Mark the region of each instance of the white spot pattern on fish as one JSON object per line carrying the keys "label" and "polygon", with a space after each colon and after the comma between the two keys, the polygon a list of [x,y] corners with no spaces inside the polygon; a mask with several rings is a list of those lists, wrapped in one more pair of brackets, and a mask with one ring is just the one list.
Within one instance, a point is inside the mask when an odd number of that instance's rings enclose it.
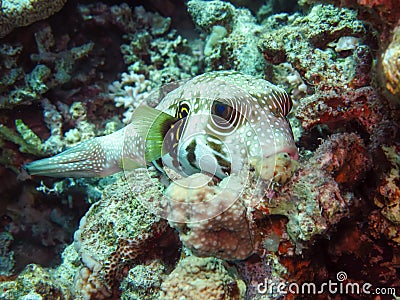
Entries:
{"label": "white spot pattern on fish", "polygon": [[220,178],[239,171],[244,161],[260,161],[279,152],[287,152],[292,158],[297,159],[297,149],[294,143],[290,126],[285,117],[291,108],[291,100],[284,90],[264,80],[232,71],[217,71],[203,74],[185,82],[165,95],[155,109],[139,105],[133,116],[131,124],[112,134],[96,138],[82,143],[55,156],[27,164],[23,167],[31,174],[59,177],[83,177],[106,176],[126,168],[132,169],[145,166],[153,163],[159,167],[163,164],[186,176],[200,172],[210,173]]}

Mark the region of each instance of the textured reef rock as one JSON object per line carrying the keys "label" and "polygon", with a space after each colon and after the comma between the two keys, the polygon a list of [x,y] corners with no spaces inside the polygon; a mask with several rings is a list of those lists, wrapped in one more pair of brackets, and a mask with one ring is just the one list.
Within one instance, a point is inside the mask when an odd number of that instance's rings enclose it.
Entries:
{"label": "textured reef rock", "polygon": [[[117,291],[119,284],[125,276],[130,267],[141,259],[146,262],[156,259],[165,259],[164,264],[171,263],[177,256],[177,250],[179,246],[177,239],[165,220],[162,220],[148,211],[138,198],[138,191],[132,191],[125,180],[121,179],[114,184],[108,187],[104,192],[101,200],[92,205],[90,209],[82,219],[79,228],[75,233],[75,239],[74,244],[83,264],[76,277],[75,284],[75,292],[87,299],[103,299],[109,297],[112,293]],[[148,182],[148,176],[145,172],[134,179],[141,186],[146,186],[149,197],[156,194],[158,186]]]}
{"label": "textured reef rock", "polygon": [[397,131],[396,125],[391,122],[391,116],[384,104],[386,101],[380,99],[373,87],[368,86],[357,89],[339,88],[329,87],[319,90],[314,94],[303,98],[299,105],[298,109],[295,113],[296,117],[301,121],[302,125],[305,129],[310,129],[319,124],[323,124],[329,127],[334,128],[346,126],[346,123],[354,121],[369,135],[371,143],[371,148],[376,148],[384,141],[394,137]]}
{"label": "textured reef rock", "polygon": [[212,257],[204,258],[190,256],[183,259],[179,262],[174,270],[162,283],[161,288],[160,299],[172,300],[177,299],[197,299],[201,300],[214,299],[243,299],[246,289],[244,282],[242,281],[233,267],[228,266],[226,262]]}
{"label": "textured reef rock", "polygon": [[[360,21],[367,14],[329,5],[313,5],[302,13],[271,15],[260,10],[257,19],[246,9],[236,7],[229,2],[190,0],[187,9],[197,27],[203,32],[204,43],[198,39],[186,40],[172,28],[173,20],[139,7],[133,8],[126,4],[112,6],[100,3],[79,5],[70,13],[79,17],[80,26],[69,20],[65,36],[49,21],[30,26],[31,42],[16,43],[9,35],[0,48],[0,108],[1,164],[18,174],[20,165],[26,158],[54,153],[91,137],[113,132],[123,123],[128,122],[134,108],[159,85],[192,77],[204,71],[203,60],[207,70],[234,69],[268,79],[290,91],[294,102],[294,111],[289,117],[301,151],[298,166],[290,171],[283,165],[273,186],[258,181],[259,170],[250,170],[248,181],[232,177],[219,181],[200,173],[171,183],[153,170],[131,173],[128,182],[118,176],[104,181],[71,179],[56,182],[46,179],[38,188],[50,200],[59,199],[76,210],[76,201],[95,202],[82,219],[72,244],[63,251],[61,264],[53,269],[30,264],[20,273],[12,277],[20,250],[14,247],[25,227],[34,243],[60,248],[71,236],[70,216],[67,211],[37,206],[39,197],[32,183],[17,197],[13,193],[5,207],[7,212],[1,220],[0,279],[0,299],[179,299],[265,299],[270,296],[257,294],[256,285],[267,280],[276,284],[289,281],[310,282],[334,279],[337,271],[346,271],[351,282],[377,282],[383,286],[399,286],[398,271],[400,236],[399,148],[396,110],[392,111],[378,85],[388,89],[394,98],[398,97],[398,28],[381,56],[380,69],[382,82],[376,81],[376,33],[372,27]],[[223,190],[228,179],[234,187],[225,192],[223,202],[210,203],[208,210],[187,212],[176,205],[170,212],[168,222],[152,213],[163,194],[174,200],[197,207]],[[399,10],[390,0],[361,1],[332,1],[377,12],[384,23],[390,23]],[[200,217],[203,221],[183,223],[173,220],[178,215],[191,219]],[[182,188],[202,180],[210,183],[197,189]],[[227,209],[212,219],[220,203]],[[236,188],[241,188],[241,197],[234,202]],[[10,176],[1,168],[2,183]],[[87,193],[75,193],[76,186],[83,188]],[[1,27],[3,36],[10,29]],[[304,5],[316,1],[300,1]],[[378,22],[370,18],[372,26]]]}
{"label": "textured reef rock", "polygon": [[378,237],[382,235],[400,245],[400,226],[399,228],[400,220],[400,177],[399,173],[400,167],[400,145],[394,145],[392,146],[381,146],[386,158],[390,164],[388,170],[384,173],[384,177],[381,182],[378,188],[378,193],[374,199],[374,204],[380,209],[376,211],[373,211],[369,217],[369,225],[374,236]]}
{"label": "textured reef rock", "polygon": [[62,255],[63,261],[61,265],[54,269],[44,268],[35,264],[28,264],[25,268],[14,280],[0,282],[0,298],[3,299],[59,299],[63,300],[70,299],[76,299],[71,292],[71,285],[74,281],[74,276],[77,269],[77,263],[79,263],[78,256],[73,246],[71,245],[65,249]]}
{"label": "textured reef rock", "polygon": [[[329,229],[333,228],[342,218],[349,216],[357,197],[352,193],[346,191],[340,187],[353,184],[363,179],[370,165],[370,161],[362,140],[356,134],[336,134],[322,144],[316,151],[313,156],[304,162],[300,162],[301,167],[292,178],[289,184],[282,186],[268,202],[261,202],[256,208],[271,215],[285,215],[288,219],[285,230],[291,239],[285,239],[297,244],[297,248],[291,247],[300,253],[307,241],[313,240],[316,236],[329,235]],[[287,253],[288,249],[280,248],[279,241],[276,247],[272,245],[274,235],[269,235],[264,242],[268,249],[277,249],[283,253]],[[279,236],[274,239],[279,239]]]}
{"label": "textured reef rock", "polygon": [[66,2],[66,0],[24,0],[18,1],[6,0],[2,0],[0,3],[1,8],[0,13],[0,37],[4,36],[11,32],[14,28],[26,26],[35,22],[39,20],[42,20],[47,18],[60,10]]}
{"label": "textured reef rock", "polygon": [[138,264],[132,267],[129,271],[126,277],[122,281],[120,286],[121,294],[120,299],[124,300],[137,299],[146,299],[153,300],[159,299],[159,294],[161,289],[161,285],[167,275],[169,271],[166,267],[164,263],[158,260],[153,260],[149,262],[142,264]]}
{"label": "textured reef rock", "polygon": [[393,99],[394,98],[399,104],[400,100],[400,45],[400,26],[397,26],[393,31],[393,35],[391,41],[382,55],[380,63],[381,65],[381,73],[383,84],[390,93],[394,95]]}
{"label": "textured reef rock", "polygon": [[235,8],[232,4],[221,1],[206,1],[192,0],[188,2],[188,10],[197,26],[208,34],[204,50],[206,69],[209,70],[234,69],[247,74],[261,76],[265,67],[265,63],[260,52],[257,47],[261,27],[256,24],[256,18],[252,16],[249,10]]}
{"label": "textured reef rock", "polygon": [[[256,231],[253,227],[252,215],[248,209],[252,194],[245,191],[241,194],[240,198],[236,200],[240,188],[245,186],[245,179],[228,177],[228,179],[224,180],[217,186],[212,186],[201,184],[210,181],[209,177],[203,174],[195,174],[193,175],[176,181],[171,184],[166,191],[166,196],[179,203],[190,203],[190,206],[197,208],[189,212],[176,205],[173,209],[171,218],[174,219],[174,215],[184,215],[189,221],[188,223],[182,223],[170,221],[170,224],[178,231],[181,240],[185,246],[192,250],[195,255],[202,256],[212,256],[230,260],[235,259],[245,259],[254,252]],[[231,184],[230,188],[220,189],[227,180]],[[223,193],[223,199],[220,200],[215,198],[218,193]],[[190,220],[198,218],[203,221],[195,222],[191,222]],[[221,207],[228,207],[220,215]],[[205,206],[200,205],[207,201],[209,204]],[[194,188],[194,186],[202,186],[199,188]]]}
{"label": "textured reef rock", "polygon": [[14,254],[10,247],[14,239],[12,235],[8,232],[0,232],[0,246],[1,244],[0,253],[0,278],[3,276],[11,276],[14,268]]}
{"label": "textured reef rock", "polygon": [[[317,85],[322,82],[327,85],[349,83],[355,76],[356,64],[358,55],[369,55],[363,53],[369,49],[362,50],[363,45],[359,45],[359,39],[365,36],[366,30],[362,22],[356,19],[356,12],[346,9],[338,9],[332,6],[317,5],[313,7],[306,16],[281,14],[270,17],[265,24],[261,37],[260,48],[267,62],[274,64],[288,62],[297,70],[308,85]],[[352,37],[350,44],[343,46],[344,37]]]}

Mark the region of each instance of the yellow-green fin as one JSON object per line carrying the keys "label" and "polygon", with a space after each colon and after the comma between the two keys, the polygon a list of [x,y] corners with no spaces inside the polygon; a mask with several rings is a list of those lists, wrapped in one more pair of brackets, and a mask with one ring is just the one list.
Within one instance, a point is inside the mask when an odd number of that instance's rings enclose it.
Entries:
{"label": "yellow-green fin", "polygon": [[162,152],[163,140],[167,132],[170,128],[172,124],[176,122],[178,119],[168,114],[154,108],[146,106],[139,106],[134,112],[131,123],[132,123],[135,129],[142,138],[146,141],[145,158],[146,162],[151,162],[157,160],[162,156]]}

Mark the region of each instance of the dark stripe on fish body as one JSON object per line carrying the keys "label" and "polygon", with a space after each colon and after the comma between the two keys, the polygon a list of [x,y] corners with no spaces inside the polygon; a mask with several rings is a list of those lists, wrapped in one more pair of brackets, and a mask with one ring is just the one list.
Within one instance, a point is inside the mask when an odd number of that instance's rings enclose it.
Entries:
{"label": "dark stripe on fish body", "polygon": [[196,143],[194,139],[186,148],[187,156],[187,160],[192,167],[196,169],[198,169],[198,166],[195,164],[196,160],[195,150],[196,148]]}

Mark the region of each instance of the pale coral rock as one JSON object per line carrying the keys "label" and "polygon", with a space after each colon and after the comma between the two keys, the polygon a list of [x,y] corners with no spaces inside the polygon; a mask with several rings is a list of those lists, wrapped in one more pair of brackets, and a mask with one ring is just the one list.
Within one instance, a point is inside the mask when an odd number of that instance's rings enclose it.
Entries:
{"label": "pale coral rock", "polygon": [[313,86],[322,83],[326,85],[334,84],[343,85],[352,80],[355,75],[356,56],[357,45],[348,50],[352,54],[341,58],[334,49],[328,46],[332,43],[341,45],[338,50],[345,47],[343,41],[354,43],[356,39],[360,39],[359,43],[362,44],[366,31],[364,24],[358,20],[356,12],[345,8],[338,8],[331,5],[314,5],[306,15],[296,14],[291,15],[285,14],[273,15],[266,20],[262,29],[259,46],[267,62],[276,65],[287,61],[296,69],[307,84]]}
{"label": "pale coral rock", "polygon": [[[379,213],[380,215],[378,220],[376,220],[377,217],[371,214],[370,220],[372,228],[382,228],[382,232],[387,238],[392,240],[398,244],[400,244],[400,232],[399,228],[400,220],[400,190],[399,186],[400,178],[400,147],[396,144],[391,146],[382,146],[386,158],[390,164],[390,168],[386,173],[384,178],[382,179],[378,188],[378,193],[374,199],[374,203],[379,209]],[[372,224],[376,223],[376,225]]]}
{"label": "pale coral rock", "polygon": [[392,39],[390,43],[382,55],[381,61],[382,69],[382,73],[384,85],[388,91],[392,94],[396,96],[397,102],[400,102],[400,25],[394,29]]}
{"label": "pale coral rock", "polygon": [[188,10],[197,26],[202,30],[209,35],[205,44],[204,53],[207,70],[228,70],[233,69],[248,74],[261,77],[265,68],[265,62],[261,53],[257,46],[262,28],[248,9],[241,8],[237,8],[230,3],[222,1],[214,1],[192,0],[188,2]]}
{"label": "pale coral rock", "polygon": [[161,289],[161,285],[163,281],[167,275],[167,270],[162,262],[158,260],[154,260],[147,264],[143,264],[137,265],[131,268],[128,273],[127,277],[123,280],[120,286],[121,294],[121,299],[124,300],[139,299],[156,300],[160,299],[159,297],[159,293]]}
{"label": "pale coral rock", "polygon": [[219,259],[210,257],[208,258],[201,258],[193,256],[189,256],[181,260],[175,269],[165,280],[161,286],[160,299],[170,300],[183,299],[190,299],[207,300],[211,299],[220,300],[234,300],[244,299],[246,288],[245,284],[239,277],[236,271],[233,267],[229,267],[225,262]]}
{"label": "pale coral rock", "polygon": [[2,8],[0,14],[0,38],[6,35],[9,33],[15,28],[26,26],[31,24],[37,21],[45,19],[59,11],[63,7],[67,0],[2,0]]}
{"label": "pale coral rock", "polygon": [[[125,271],[137,257],[143,254],[150,245],[151,239],[155,236],[161,237],[167,230],[167,225],[165,221],[154,215],[144,207],[138,198],[138,192],[131,189],[125,180],[121,179],[106,188],[100,201],[95,203],[81,220],[79,228],[75,233],[74,245],[82,261],[83,265],[77,275],[75,283],[75,293],[86,299],[104,299],[112,295],[126,275]],[[151,255],[147,252],[147,257],[151,257],[159,252],[155,246]],[[142,181],[148,180],[144,172]],[[171,239],[175,241],[172,234]]]}
{"label": "pale coral rock", "polygon": [[[176,181],[171,184],[166,191],[166,197],[171,199],[171,211],[168,217],[170,223],[179,233],[181,241],[196,255],[201,256],[212,256],[230,260],[237,259],[244,259],[254,253],[254,238],[251,226],[251,218],[248,214],[248,208],[240,196],[240,189],[244,186],[240,179],[233,176],[228,177],[219,184],[221,185],[213,186],[211,178],[203,174],[196,174]],[[223,187],[225,182],[231,183],[227,189]]]}

